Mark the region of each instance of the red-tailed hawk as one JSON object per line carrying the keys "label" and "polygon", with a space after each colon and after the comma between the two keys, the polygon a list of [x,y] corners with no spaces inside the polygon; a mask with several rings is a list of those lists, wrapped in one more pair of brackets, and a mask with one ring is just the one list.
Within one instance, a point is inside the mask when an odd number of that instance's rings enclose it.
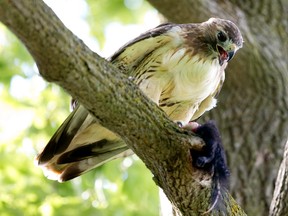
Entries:
{"label": "red-tailed hawk", "polygon": [[[171,119],[184,125],[190,121],[196,119],[216,105],[216,97],[220,90],[225,77],[224,69],[237,50],[242,47],[243,40],[240,32],[236,25],[230,21],[216,18],[212,18],[205,22],[197,24],[178,24],[166,23],[146,32],[124,46],[109,59],[118,68],[136,83],[143,92],[162,109]],[[69,180],[122,155],[128,148],[122,139],[107,129],[98,124],[83,106],[78,105],[56,132],[42,152],[36,158],[38,165],[42,167],[47,177],[61,182]]]}

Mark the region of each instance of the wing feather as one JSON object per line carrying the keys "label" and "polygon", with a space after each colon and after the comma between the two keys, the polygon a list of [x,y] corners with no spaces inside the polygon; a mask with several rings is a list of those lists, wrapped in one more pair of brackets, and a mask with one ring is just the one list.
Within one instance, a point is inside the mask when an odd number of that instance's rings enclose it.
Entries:
{"label": "wing feather", "polygon": [[[132,69],[137,67],[141,61],[147,58],[149,54],[161,46],[172,40],[170,36],[165,34],[168,31],[176,25],[172,23],[166,23],[160,25],[155,28],[144,33],[134,39],[123,46],[115,53],[108,59],[125,73],[130,76],[133,71]],[[160,36],[162,37],[157,37]]]}

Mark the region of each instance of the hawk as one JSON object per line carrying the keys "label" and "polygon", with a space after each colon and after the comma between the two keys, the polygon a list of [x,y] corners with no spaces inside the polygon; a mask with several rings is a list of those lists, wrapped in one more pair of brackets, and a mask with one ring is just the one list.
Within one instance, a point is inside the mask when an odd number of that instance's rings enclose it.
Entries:
{"label": "hawk", "polygon": [[[225,76],[224,70],[238,49],[242,47],[243,40],[240,31],[232,21],[216,18],[212,18],[205,22],[193,24],[176,24],[170,23],[162,24],[142,34],[122,47],[108,60],[117,67],[137,84],[142,91],[166,113],[170,119],[183,125],[197,119],[205,112],[216,106],[216,98],[222,86]],[[111,131],[98,124],[95,120],[82,105],[78,104],[73,111],[63,123],[53,136],[44,149],[36,158],[38,165],[42,167],[47,177],[61,182],[69,180],[122,155],[130,151],[122,139]]]}

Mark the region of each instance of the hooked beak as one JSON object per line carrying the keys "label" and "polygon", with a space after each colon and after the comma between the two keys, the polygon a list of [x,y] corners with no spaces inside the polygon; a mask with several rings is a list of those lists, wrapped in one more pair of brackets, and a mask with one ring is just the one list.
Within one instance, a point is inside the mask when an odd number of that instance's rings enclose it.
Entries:
{"label": "hooked beak", "polygon": [[232,59],[235,53],[235,51],[233,50],[228,52],[222,47],[218,45],[217,46],[217,50],[219,54],[219,64],[222,66],[226,60],[227,62],[230,61]]}
{"label": "hooked beak", "polygon": [[229,51],[228,53],[228,57],[229,56],[227,61],[229,61],[234,57],[235,51]]}

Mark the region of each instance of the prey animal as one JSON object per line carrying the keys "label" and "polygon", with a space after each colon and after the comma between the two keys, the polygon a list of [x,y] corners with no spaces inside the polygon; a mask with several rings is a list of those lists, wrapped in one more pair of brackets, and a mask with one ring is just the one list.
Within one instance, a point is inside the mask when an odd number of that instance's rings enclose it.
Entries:
{"label": "prey animal", "polygon": [[[142,34],[122,47],[108,60],[117,67],[137,84],[141,90],[167,114],[170,119],[183,125],[198,118],[205,112],[216,106],[216,98],[222,86],[225,76],[224,70],[238,49],[242,47],[243,40],[240,31],[232,21],[216,18],[212,18],[205,22],[192,24],[176,24],[170,23],[162,24]],[[42,167],[47,177],[62,182],[72,179],[100,165],[125,154],[129,149],[121,138],[103,126],[99,125],[96,121],[82,105],[78,104],[73,111],[59,128],[41,153],[36,158],[38,165]]]}

